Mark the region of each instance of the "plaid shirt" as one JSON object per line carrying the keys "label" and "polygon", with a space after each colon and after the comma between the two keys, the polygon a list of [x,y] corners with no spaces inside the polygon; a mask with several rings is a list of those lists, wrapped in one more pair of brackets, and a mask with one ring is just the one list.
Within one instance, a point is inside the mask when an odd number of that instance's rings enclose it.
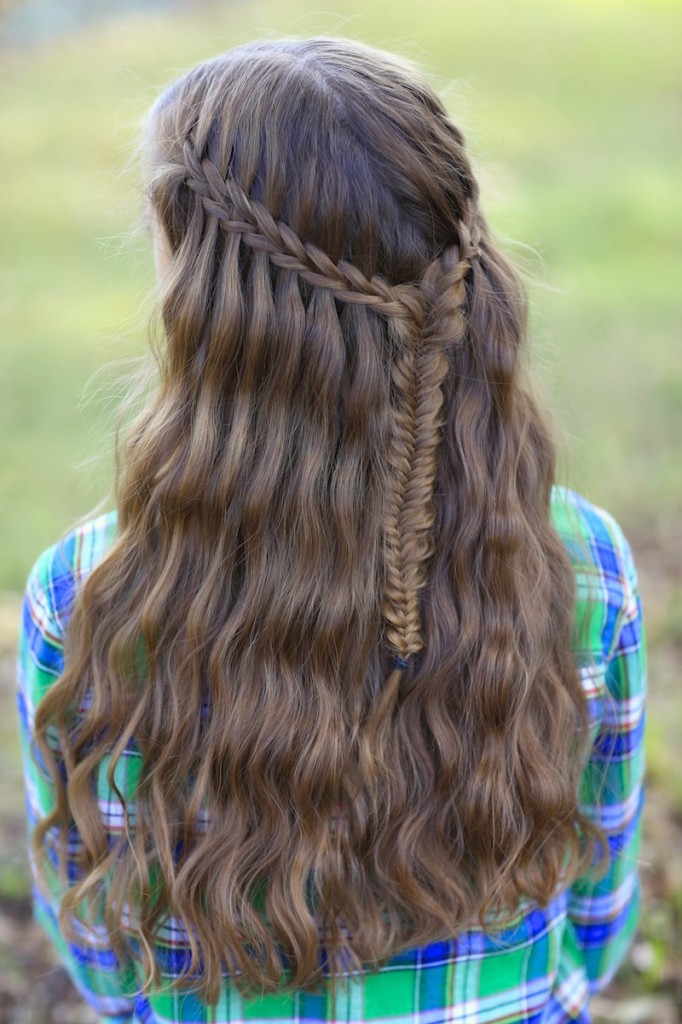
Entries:
{"label": "plaid shirt", "polygon": [[[640,595],[630,547],[615,519],[574,492],[557,486],[552,497],[552,518],[576,568],[579,606],[593,609],[587,644],[574,648],[591,713],[593,744],[578,793],[583,810],[605,828],[613,857],[609,872],[599,883],[581,878],[544,908],[524,905],[515,924],[494,935],[475,930],[396,956],[377,972],[351,982],[347,992],[339,996],[334,1017],[326,996],[301,993],[244,999],[226,976],[215,1015],[189,991],[172,992],[164,985],[142,997],[136,964],[119,964],[100,922],[75,945],[64,941],[57,927],[58,887],[56,876],[51,879],[51,899],[34,890],[34,910],[81,993],[104,1020],[140,1024],[169,1024],[173,1022],[335,1021],[393,1024],[556,1024],[567,1021],[589,1022],[589,996],[606,985],[622,962],[638,923],[640,894],[637,860],[640,840],[644,766],[643,739],[646,666]],[[30,754],[34,715],[41,697],[63,671],[63,637],[75,590],[103,555],[116,534],[116,515],[112,512],[80,526],[40,556],[30,574],[24,599],[18,663],[18,702],[26,784],[29,828],[52,808],[54,799],[50,782]],[[156,945],[164,979],[178,976],[186,951],[181,931],[171,919]],[[107,829],[120,830],[122,811],[102,769],[98,785],[101,812]],[[137,774],[134,764],[124,762],[118,784],[129,785]],[[76,852],[81,841],[74,829],[69,848]],[[124,758],[139,757],[131,750]]]}

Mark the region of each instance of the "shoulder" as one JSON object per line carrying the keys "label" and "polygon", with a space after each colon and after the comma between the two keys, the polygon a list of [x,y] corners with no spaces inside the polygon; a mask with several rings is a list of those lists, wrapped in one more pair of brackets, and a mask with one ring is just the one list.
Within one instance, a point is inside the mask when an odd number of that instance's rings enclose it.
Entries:
{"label": "shoulder", "polygon": [[597,506],[582,495],[568,488],[556,486],[552,490],[551,507],[552,520],[573,564],[576,574],[578,606],[590,619],[590,647],[595,654],[597,645],[607,659],[613,648],[621,621],[633,606],[638,590],[637,574],[630,544],[617,520],[607,511]]}
{"label": "shoulder", "polygon": [[57,638],[62,635],[66,627],[76,593],[93,568],[103,559],[116,537],[117,525],[117,511],[111,511],[75,526],[39,555],[29,572],[24,598],[24,616],[28,615],[38,627],[42,625]]}
{"label": "shoulder", "polygon": [[566,487],[556,486],[552,489],[551,504],[551,513],[556,529],[568,547],[570,554],[581,556],[584,552],[584,544],[588,547],[592,561],[606,572],[617,573],[625,561],[632,559],[630,546],[620,525],[610,513],[594,504],[581,494]]}

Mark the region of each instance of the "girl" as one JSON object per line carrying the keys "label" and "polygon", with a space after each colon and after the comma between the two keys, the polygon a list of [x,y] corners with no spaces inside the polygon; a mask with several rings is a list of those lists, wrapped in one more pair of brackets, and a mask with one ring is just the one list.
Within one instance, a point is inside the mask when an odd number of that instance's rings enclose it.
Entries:
{"label": "girl", "polygon": [[163,94],[151,112],[145,142],[163,332],[157,390],[128,433],[117,468],[116,510],[75,529],[38,559],[28,582],[20,647],[20,701],[38,914],[80,989],[103,1019],[140,1022],[251,1021],[587,1022],[589,994],[605,985],[622,960],[637,923],[645,666],[638,584],[629,546],[613,517],[555,482],[554,441],[521,374],[527,308],[518,275],[491,239],[461,134],[428,84],[405,62],[353,42],[312,39],[247,45],[195,68]]}

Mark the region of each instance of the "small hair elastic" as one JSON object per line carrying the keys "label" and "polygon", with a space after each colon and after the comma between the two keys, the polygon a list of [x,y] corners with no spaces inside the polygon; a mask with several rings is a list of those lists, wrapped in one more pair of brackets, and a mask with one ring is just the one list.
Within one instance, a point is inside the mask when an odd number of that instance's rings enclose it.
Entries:
{"label": "small hair elastic", "polygon": [[393,664],[394,668],[398,668],[403,669],[407,668],[409,664],[409,659],[406,659],[398,655],[394,660]]}

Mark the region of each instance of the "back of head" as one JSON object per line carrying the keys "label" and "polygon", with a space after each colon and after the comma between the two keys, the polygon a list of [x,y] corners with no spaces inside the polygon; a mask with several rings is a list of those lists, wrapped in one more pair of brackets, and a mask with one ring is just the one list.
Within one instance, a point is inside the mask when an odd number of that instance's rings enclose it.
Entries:
{"label": "back of head", "polygon": [[[169,906],[187,930],[207,998],[217,998],[222,961],[239,973],[238,984],[276,989],[285,963],[292,987],[313,988],[325,973],[378,962],[393,953],[514,912],[523,898],[543,903],[582,865],[576,790],[587,713],[571,648],[574,586],[571,564],[550,522],[553,442],[518,372],[525,331],[525,302],[518,276],[490,238],[461,134],[430,87],[405,63],[359,44],[332,39],[254,43],[207,62],[173,85],[152,110],[148,137],[150,206],[169,251],[159,293],[165,337],[159,389],[128,435],[118,478],[119,537],[108,557],[90,574],[71,620],[66,677],[41,708],[41,728],[68,721],[68,708],[89,689],[94,694],[73,737],[70,801],[84,829],[87,863],[110,872],[109,915],[118,923],[126,900],[140,911],[129,927],[149,943]],[[144,757],[129,840],[111,848],[89,781],[133,742]],[[97,884],[93,870],[68,898],[73,909]]]}
{"label": "back of head", "polygon": [[[195,169],[202,180],[199,161],[208,161],[224,179],[285,224],[303,240],[321,248],[332,261],[347,259],[368,278],[377,272],[395,284],[419,279],[427,263],[445,247],[458,241],[460,227],[473,228],[477,217],[477,187],[464,151],[462,135],[448,120],[440,100],[406,63],[350,41],[313,39],[250,44],[201,65],[165,93],[151,111],[149,129],[152,201],[175,247],[186,238],[199,201],[207,198],[208,184],[198,199],[186,187],[188,169]],[[224,196],[218,183],[217,202]]]}

